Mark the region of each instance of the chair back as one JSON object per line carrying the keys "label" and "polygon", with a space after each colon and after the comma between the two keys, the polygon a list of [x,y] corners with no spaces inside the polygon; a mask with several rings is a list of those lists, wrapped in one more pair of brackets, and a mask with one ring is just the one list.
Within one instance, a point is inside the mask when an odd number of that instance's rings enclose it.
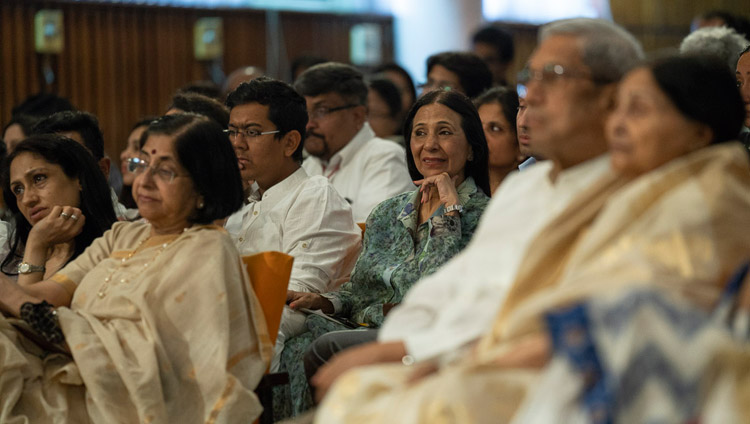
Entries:
{"label": "chair back", "polygon": [[276,341],[283,308],[286,302],[287,290],[294,258],[284,253],[275,251],[269,251],[242,257],[242,261],[246,266],[249,278],[257,298],[262,308],[272,345]]}

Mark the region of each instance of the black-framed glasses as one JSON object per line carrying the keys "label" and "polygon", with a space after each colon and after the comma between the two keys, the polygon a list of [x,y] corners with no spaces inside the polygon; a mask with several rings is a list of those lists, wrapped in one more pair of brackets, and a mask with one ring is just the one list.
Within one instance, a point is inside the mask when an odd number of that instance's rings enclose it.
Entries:
{"label": "black-framed glasses", "polygon": [[265,131],[260,131],[256,129],[248,128],[229,128],[222,131],[227,134],[232,140],[236,139],[239,135],[243,135],[246,139],[254,139],[263,135],[279,133],[281,130]]}
{"label": "black-framed glasses", "polygon": [[318,106],[311,111],[308,111],[308,115],[310,120],[318,120],[323,118],[327,116],[332,113],[339,111],[348,109],[360,106],[359,104],[347,104],[345,105],[331,108],[322,106]]}
{"label": "black-framed glasses", "polygon": [[173,171],[160,166],[155,167],[151,167],[147,160],[135,157],[127,160],[127,167],[128,171],[136,175],[141,174],[148,170],[151,172],[154,178],[168,184],[172,182],[174,178],[180,175]]}

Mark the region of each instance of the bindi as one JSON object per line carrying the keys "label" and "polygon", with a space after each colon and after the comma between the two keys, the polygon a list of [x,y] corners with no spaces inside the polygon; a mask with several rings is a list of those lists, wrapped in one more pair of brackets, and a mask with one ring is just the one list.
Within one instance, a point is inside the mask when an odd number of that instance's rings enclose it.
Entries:
{"label": "bindi", "polygon": [[156,149],[152,149],[151,154],[153,154],[151,155],[156,154],[157,150]]}

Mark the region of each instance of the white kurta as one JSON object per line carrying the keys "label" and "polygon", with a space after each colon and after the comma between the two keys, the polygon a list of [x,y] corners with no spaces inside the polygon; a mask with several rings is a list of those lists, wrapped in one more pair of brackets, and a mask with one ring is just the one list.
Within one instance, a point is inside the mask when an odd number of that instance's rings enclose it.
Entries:
{"label": "white kurta", "polygon": [[336,189],[351,205],[355,222],[364,223],[374,207],[383,201],[403,192],[412,191],[415,187],[408,172],[404,148],[393,142],[376,137],[369,124],[365,123],[363,127],[345,147],[335,153],[326,164],[318,158],[311,156],[304,161],[303,166],[309,175],[322,175],[328,178]]}
{"label": "white kurta", "polygon": [[609,169],[608,156],[602,156],[561,172],[553,183],[549,176],[553,164],[548,161],[541,162],[523,172],[509,175],[495,193],[469,245],[435,274],[421,280],[413,286],[401,304],[389,313],[379,334],[379,341],[403,341],[409,354],[419,361],[445,355],[447,359],[467,343],[475,340],[490,330],[490,326],[512,283],[528,245],[550,219],[563,210],[576,195],[590,186]]}

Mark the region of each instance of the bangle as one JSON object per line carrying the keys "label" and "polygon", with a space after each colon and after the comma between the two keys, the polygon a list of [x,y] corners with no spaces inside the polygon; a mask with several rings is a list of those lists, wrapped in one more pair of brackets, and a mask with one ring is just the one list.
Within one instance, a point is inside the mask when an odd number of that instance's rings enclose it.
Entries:
{"label": "bangle", "polygon": [[35,303],[27,302],[22,305],[20,309],[20,317],[31,326],[31,328],[49,342],[55,344],[61,344],[64,340],[64,336],[59,326],[57,314],[53,306],[45,301],[39,303]]}

